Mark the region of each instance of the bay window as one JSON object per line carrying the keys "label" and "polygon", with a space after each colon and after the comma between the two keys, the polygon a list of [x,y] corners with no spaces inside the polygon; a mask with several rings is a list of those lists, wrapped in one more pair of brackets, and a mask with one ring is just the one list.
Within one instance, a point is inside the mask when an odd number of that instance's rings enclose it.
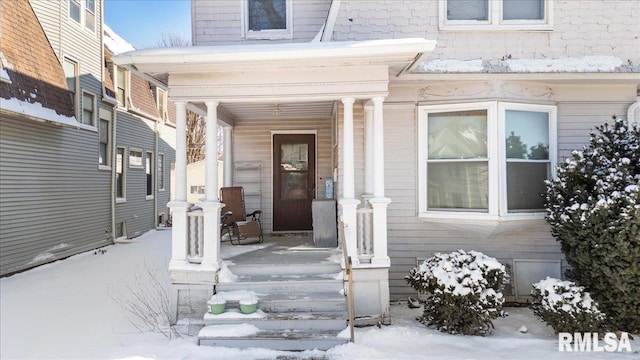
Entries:
{"label": "bay window", "polygon": [[420,106],[419,125],[419,214],[424,217],[454,218],[463,212],[474,218],[490,218],[524,216],[528,213],[544,213],[544,180],[551,177],[554,169],[556,108],[551,106],[495,102],[469,103],[471,104]]}

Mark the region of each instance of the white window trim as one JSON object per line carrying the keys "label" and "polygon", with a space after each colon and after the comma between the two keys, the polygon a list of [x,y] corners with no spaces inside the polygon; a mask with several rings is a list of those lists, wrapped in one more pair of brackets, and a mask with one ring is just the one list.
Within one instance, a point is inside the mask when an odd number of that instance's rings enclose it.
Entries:
{"label": "white window trim", "polygon": [[[145,200],[153,200],[155,197],[155,191],[157,184],[155,183],[156,179],[154,170],[157,166],[156,160],[154,154],[154,152],[150,151],[146,151],[143,155],[143,163],[145,171]],[[151,158],[149,164],[150,169],[151,173],[151,195],[147,195],[147,182],[146,178],[147,174],[147,160],[151,153]]]}
{"label": "white window trim", "polygon": [[[167,120],[168,116],[168,111],[167,107],[168,103],[167,98],[168,98],[167,91],[158,87],[156,87],[156,102],[157,108],[159,112],[160,117],[163,121],[164,122]],[[161,103],[162,105],[162,111],[160,111],[161,109]]]}
{"label": "white window trim", "polygon": [[272,30],[250,31],[248,28],[248,0],[243,0],[241,7],[241,19],[242,39],[265,40],[292,39],[293,35],[293,24],[292,17],[293,13],[292,8],[293,4],[292,0],[286,0],[286,30]]}
{"label": "white window trim", "polygon": [[[129,159],[128,164],[128,168],[135,169],[144,169],[144,160],[145,152],[140,148],[138,148],[130,147],[128,152],[127,153],[127,158]],[[130,160],[132,151],[134,152],[138,152],[142,155],[140,157],[141,159],[141,165],[132,165]]]}
{"label": "white window trim", "polygon": [[[75,64],[75,90],[73,96],[74,96],[73,101],[74,113],[76,120],[80,118],[78,114],[80,110],[80,93],[81,95],[80,78],[79,74],[80,72],[80,62],[75,58],[64,54],[63,59],[63,63],[67,61],[71,63]],[[65,84],[66,82],[66,73],[65,75]],[[78,123],[83,124],[79,120]],[[63,66],[64,69],[64,63]]]}
{"label": "white window trim", "polygon": [[[544,218],[546,212],[507,213],[506,170],[506,155],[505,142],[501,139],[504,132],[505,110],[515,110],[549,112],[549,142],[550,172],[551,178],[555,177],[555,169],[557,162],[557,106],[490,101],[459,104],[433,105],[418,106],[418,215],[420,219],[457,222],[463,220],[469,222],[476,222],[514,220],[536,220]],[[466,110],[487,110],[488,176],[489,190],[488,211],[483,213],[463,211],[440,211],[428,210],[427,201],[427,140],[428,136],[427,127],[427,114],[435,112],[460,111]]]}
{"label": "white window trim", "polygon": [[[117,146],[116,157],[115,161],[117,161],[117,156],[118,150],[122,149],[123,158],[122,161],[123,188],[123,197],[117,197],[117,189],[114,190],[116,198],[115,202],[118,203],[124,203],[128,200],[126,200],[127,187],[126,185],[127,173],[126,168],[127,170],[127,161],[128,153],[126,147]],[[114,164],[114,165],[117,170],[117,164]],[[116,181],[115,179],[114,177],[114,181]],[[116,185],[117,187],[117,182]]]}
{"label": "white window trim", "polygon": [[463,31],[470,30],[494,30],[501,31],[505,30],[514,31],[549,31],[553,30],[553,0],[544,0],[545,4],[544,20],[502,20],[503,4],[503,0],[488,0],[488,21],[458,20],[447,20],[447,0],[439,0],[439,30],[459,30]]}
{"label": "white window trim", "polygon": [[111,119],[102,116],[102,113],[98,120],[98,127],[97,125],[98,133],[98,139],[101,136],[99,122],[102,121],[106,121],[108,124],[107,130],[108,128],[107,140],[108,138],[107,147],[107,158],[106,162],[108,165],[98,164],[98,170],[111,170],[113,165],[112,158],[112,145],[113,147],[111,133],[112,132],[111,125]]}
{"label": "white window trim", "polygon": [[[80,9],[80,21],[77,21],[70,16],[70,8],[67,9],[67,16],[71,21],[73,23],[77,26],[81,27],[83,30],[92,35],[95,35],[99,26],[99,20],[97,14],[98,10],[98,6],[99,0],[95,0],[95,8],[93,12],[88,9],[86,5],[86,0],[75,0],[73,1],[79,3]],[[86,18],[86,12],[88,11],[94,14],[94,29],[92,30],[87,27]],[[69,0],[66,1],[68,8],[69,6]]]}
{"label": "white window trim", "polygon": [[[115,97],[117,104],[118,108],[123,109],[127,109],[127,100],[130,95],[130,72],[124,68],[114,65],[115,70],[114,73],[114,79],[113,79],[115,91]],[[124,92],[123,104],[118,99],[118,72],[120,69],[123,71],[124,82],[123,86]]]}

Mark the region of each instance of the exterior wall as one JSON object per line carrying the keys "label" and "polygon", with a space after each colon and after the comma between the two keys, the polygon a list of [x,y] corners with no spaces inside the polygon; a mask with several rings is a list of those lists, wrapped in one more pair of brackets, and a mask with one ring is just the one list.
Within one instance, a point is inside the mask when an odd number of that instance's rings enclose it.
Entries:
{"label": "exterior wall", "polygon": [[[187,165],[187,203],[196,204],[200,202],[200,199],[205,197],[205,194],[191,193],[191,186],[202,186],[204,190],[206,174],[206,160],[202,160]],[[218,160],[218,185],[217,194],[223,185],[223,162]],[[174,179],[174,175],[172,172],[172,180]]]}
{"label": "exterior wall", "polygon": [[[497,225],[455,224],[445,222],[427,221],[418,218],[417,127],[418,120],[417,106],[446,103],[453,104],[487,100],[486,92],[473,96],[468,95],[478,84],[470,83],[444,84],[438,90],[438,94],[451,94],[448,98],[426,96],[422,88],[414,86],[401,86],[393,87],[384,108],[385,152],[385,174],[386,196],[393,200],[388,209],[388,239],[389,255],[392,260],[389,273],[390,291],[393,299],[415,294],[403,279],[419,259],[426,259],[436,252],[449,252],[457,249],[478,250],[496,258],[513,269],[513,260],[560,260],[563,271],[567,266],[560,249],[559,243],[551,236],[548,226],[544,220]],[[488,96],[492,99],[515,102],[556,104],[558,108],[558,162],[570,155],[571,150],[580,148],[588,142],[590,129],[610,119],[613,114],[626,114],[627,109],[635,100],[636,86],[632,85],[517,84],[513,83],[511,88],[533,86],[547,87],[550,92],[542,96],[534,96],[535,91],[523,92],[519,95],[502,90]],[[520,280],[519,287],[528,288],[530,284],[524,284]],[[511,280],[514,287],[519,279],[515,278]]]}
{"label": "exterior wall", "polygon": [[[262,217],[263,231],[268,232],[272,230],[272,198],[272,160],[271,156],[272,150],[272,138],[271,131],[280,130],[317,130],[316,145],[317,150],[316,155],[316,198],[322,197],[324,193],[324,183],[321,179],[333,177],[332,154],[332,125],[330,119],[305,120],[281,119],[276,118],[251,121],[236,120],[233,135],[233,163],[244,162],[261,163],[261,205],[254,199],[246,197],[245,202],[247,211],[257,210],[260,206],[263,212]],[[243,186],[243,184],[234,181],[234,186]]]}
{"label": "exterior wall", "polygon": [[99,171],[97,162],[98,154],[98,135],[95,131],[71,128],[28,120],[2,117],[0,121],[0,190],[0,275],[8,274],[105,245],[110,243],[110,209],[109,172]]}
{"label": "exterior wall", "polygon": [[486,31],[479,30],[465,31],[438,31],[438,1],[386,1],[342,0],[333,35],[333,40],[360,40],[414,37],[421,37],[438,41],[436,48],[428,59],[447,59],[470,60],[474,59],[497,60],[509,55],[514,59],[578,57],[592,55],[614,55],[625,61],[629,58],[636,66],[640,61],[640,28],[637,20],[640,16],[640,2],[627,0],[609,1],[553,1],[553,31],[506,31],[502,30]]}
{"label": "exterior wall", "polygon": [[192,41],[194,45],[215,45],[249,43],[280,42],[307,42],[313,39],[321,29],[329,9],[331,0],[292,0],[293,35],[291,39],[281,40],[248,40],[242,38],[242,1],[234,0],[192,0]]}

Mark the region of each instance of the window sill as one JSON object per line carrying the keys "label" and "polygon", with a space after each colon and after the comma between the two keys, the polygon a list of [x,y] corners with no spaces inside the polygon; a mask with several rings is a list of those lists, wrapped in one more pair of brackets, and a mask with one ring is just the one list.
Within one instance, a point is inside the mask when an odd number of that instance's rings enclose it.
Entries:
{"label": "window sill", "polygon": [[126,198],[116,198],[115,202],[118,203],[125,203],[127,202]]}
{"label": "window sill", "polygon": [[153,200],[154,198],[154,197],[152,194],[151,196],[147,195],[145,199],[146,200]]}
{"label": "window sill", "polygon": [[105,165],[99,165],[98,170],[105,171],[111,171],[111,166]]}
{"label": "window sill", "polygon": [[161,189],[156,190],[159,192],[164,192],[167,190],[163,188]]}
{"label": "window sill", "polygon": [[504,216],[463,212],[454,212],[448,213],[442,212],[420,213],[418,216],[421,221],[437,224],[446,228],[468,232],[489,237],[512,231],[521,231],[522,229],[546,224],[544,213],[509,214]]}
{"label": "window sill", "polygon": [[484,24],[483,25],[477,24],[448,24],[444,25],[439,25],[439,31],[531,31],[548,32],[554,30],[553,26],[548,24],[502,24],[498,25]]}
{"label": "window sill", "polygon": [[244,40],[287,40],[293,38],[290,32],[283,33],[285,32],[271,32],[267,30],[263,32],[249,32],[244,35]]}

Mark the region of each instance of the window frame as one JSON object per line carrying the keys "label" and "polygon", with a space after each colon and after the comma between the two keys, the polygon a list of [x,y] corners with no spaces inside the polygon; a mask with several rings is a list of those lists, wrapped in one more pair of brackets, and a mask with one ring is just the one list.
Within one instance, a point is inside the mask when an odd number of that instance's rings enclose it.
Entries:
{"label": "window frame", "polygon": [[447,20],[447,10],[448,0],[439,0],[439,30],[496,30],[549,31],[553,30],[553,0],[542,0],[544,3],[544,17],[540,20],[503,20],[503,0],[488,0],[488,19],[485,21],[463,20]]}
{"label": "window frame", "polygon": [[153,151],[148,150],[144,152],[144,156],[143,161],[144,161],[145,177],[145,200],[151,200],[155,198],[155,190],[156,186],[155,181],[155,170],[157,165]]}
{"label": "window frame", "polygon": [[[115,191],[114,191],[116,199],[116,203],[121,203],[126,202],[126,180],[127,176],[126,171],[127,167],[126,164],[127,152],[126,147],[118,146],[116,149],[115,170],[116,176],[114,180],[115,184]],[[118,162],[117,156],[121,153],[122,155],[122,162],[121,166],[122,174],[122,197],[118,197],[118,187],[117,180],[118,166],[117,162]]]}
{"label": "window frame", "polygon": [[[83,22],[84,28],[92,33],[96,33],[97,24],[96,7],[97,9],[96,0],[85,0],[83,1],[84,7],[84,20]],[[88,27],[87,17],[87,13],[93,15],[93,28]],[[93,10],[89,9],[88,3],[89,1],[93,1]]]}
{"label": "window frame", "polygon": [[292,6],[293,4],[293,0],[285,0],[286,26],[285,30],[276,29],[278,30],[264,30],[256,31],[248,29],[249,23],[249,0],[244,0],[242,3],[241,17],[242,29],[242,39],[261,40],[274,40],[293,39],[293,22],[292,18],[293,12]]}
{"label": "window frame", "polygon": [[167,107],[168,103],[167,99],[168,99],[167,91],[159,87],[156,87],[156,103],[157,107],[160,117],[163,121],[166,121],[168,117],[168,111]]}
{"label": "window frame", "polygon": [[[81,105],[82,109],[82,113],[79,121],[81,124],[93,127],[96,127],[97,100],[97,96],[91,92],[82,89],[82,103]],[[91,119],[90,123],[85,123],[85,96],[88,96],[92,98],[91,104],[92,106]]]}
{"label": "window frame", "polygon": [[[426,105],[418,105],[418,175],[417,179],[418,199],[418,217],[426,219],[454,220],[458,221],[462,218],[473,221],[478,220],[483,221],[537,219],[543,219],[546,211],[508,212],[507,205],[507,167],[505,129],[506,110],[514,110],[540,112],[547,112],[549,116],[549,150],[550,178],[555,178],[555,167],[557,163],[557,106],[495,101],[483,102],[460,103],[450,104]],[[428,174],[427,170],[428,158],[428,114],[435,113],[471,110],[487,110],[488,198],[488,212],[457,210],[428,210]]]}
{"label": "window frame", "polygon": [[[128,164],[128,168],[137,169],[144,169],[144,154],[145,154],[143,150],[139,148],[130,147],[128,153],[128,160],[129,158]],[[140,165],[134,164],[132,166],[132,162],[131,160],[132,156],[131,153],[133,152],[140,153]]]}
{"label": "window frame", "polygon": [[[75,116],[78,120],[79,108],[80,81],[79,74],[79,62],[75,59],[71,57],[65,55],[63,58],[63,70],[67,84],[67,88],[70,93]],[[68,79],[69,77],[65,69],[65,63],[68,63],[72,65],[74,69],[74,90],[69,89]],[[78,121],[81,123],[83,121]]]}
{"label": "window frame", "polygon": [[[99,149],[98,153],[99,157],[98,160],[99,170],[111,170],[112,160],[112,141],[111,136],[112,132],[111,125],[111,118],[103,117],[102,114],[98,120],[98,127],[97,125],[98,133],[98,137]],[[107,123],[107,130],[106,157],[105,164],[100,163],[100,151],[101,151],[100,147],[102,143],[101,140],[101,129],[102,129],[100,125],[103,121]]]}
{"label": "window frame", "polygon": [[[127,101],[129,89],[129,83],[130,79],[129,76],[129,72],[124,68],[116,66],[115,74],[114,78],[115,96],[119,108],[126,108]],[[125,84],[120,84],[118,77],[120,72],[123,74],[123,83]],[[122,101],[120,101],[119,96],[119,90],[122,90],[123,95],[122,96]]]}
{"label": "window frame", "polygon": [[165,169],[165,153],[158,153],[156,157],[156,175],[157,187],[158,191],[164,191],[166,190],[165,185],[165,173],[164,175]]}
{"label": "window frame", "polygon": [[[79,24],[82,24],[83,16],[82,14],[83,10],[83,1],[79,0],[68,0],[67,2],[69,6],[68,13],[68,18]],[[76,4],[76,5],[78,9],[78,19],[73,18],[71,14],[72,3]]]}

